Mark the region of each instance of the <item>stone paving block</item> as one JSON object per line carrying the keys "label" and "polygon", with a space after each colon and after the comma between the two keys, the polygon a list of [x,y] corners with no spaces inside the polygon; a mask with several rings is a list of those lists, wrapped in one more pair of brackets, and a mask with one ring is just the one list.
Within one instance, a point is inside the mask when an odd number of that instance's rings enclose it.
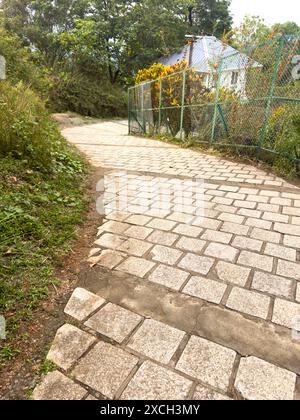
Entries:
{"label": "stone paving block", "polygon": [[[220,227],[221,223],[221,221],[215,220],[212,218],[203,217],[199,217],[194,220],[193,219],[192,225],[199,226],[206,229],[216,230]],[[216,215],[218,214],[217,212]]]}
{"label": "stone paving block", "polygon": [[240,188],[239,192],[243,194],[250,195],[257,195],[259,191],[260,190],[256,189],[241,187],[243,188]]}
{"label": "stone paving block", "polygon": [[217,197],[223,197],[225,196],[225,192],[218,190],[207,190],[206,194]]}
{"label": "stone paving block", "polygon": [[246,209],[241,209],[239,210],[238,210],[237,214],[246,217],[259,219],[261,217],[262,213],[262,211]]}
{"label": "stone paving block", "polygon": [[128,253],[138,257],[141,257],[145,255],[150,249],[153,245],[147,242],[138,240],[136,239],[130,238],[119,247],[118,248],[119,251]]}
{"label": "stone paving block", "polygon": [[[204,213],[201,215],[200,219],[213,219],[217,217],[220,213],[221,212],[209,209],[204,209]],[[207,226],[207,228],[215,229],[214,228],[214,227]],[[205,227],[204,225],[203,227]]]}
{"label": "stone paving block", "polygon": [[299,218],[300,214],[300,208],[297,208],[293,206],[289,206],[291,207],[284,207],[283,210],[283,214],[287,215],[298,216]]}
{"label": "stone paving block", "polygon": [[267,242],[266,247],[264,253],[272,256],[284,259],[291,261],[296,261],[296,259],[297,255],[296,250],[282,246],[276,244],[268,243]]}
{"label": "stone paving block", "polygon": [[238,260],[238,264],[260,269],[264,271],[267,271],[272,272],[274,260],[273,257],[271,257],[247,251],[242,251]]}
{"label": "stone paving block", "polygon": [[64,313],[80,321],[82,321],[99,308],[105,303],[104,299],[84,289],[80,288],[76,288],[73,293],[70,299],[65,308]]}
{"label": "stone paving block", "polygon": [[300,317],[300,304],[291,302],[279,298],[275,300],[272,321],[276,324],[278,324],[291,329],[295,329],[300,332],[300,325],[299,321]]}
{"label": "stone paving block", "polygon": [[261,240],[267,242],[277,243],[279,244],[281,239],[281,235],[279,233],[265,230],[257,228],[254,228],[252,232],[250,233],[250,237],[256,239]]}
{"label": "stone paving block", "polygon": [[101,252],[101,254],[95,257],[89,258],[88,262],[93,263],[95,266],[96,264],[109,269],[113,269],[115,267],[120,263],[121,263],[126,255],[123,254],[115,251],[107,250],[105,250]]}
{"label": "stone paving block", "polygon": [[280,210],[280,206],[278,205],[270,204],[266,204],[260,203],[257,208],[259,210],[263,212],[279,213]]}
{"label": "stone paving block", "polygon": [[173,232],[178,234],[195,238],[198,238],[203,231],[203,229],[199,227],[189,225],[181,224],[180,223],[173,231]]}
{"label": "stone paving block", "polygon": [[123,244],[126,240],[126,238],[118,235],[108,234],[110,233],[102,235],[96,242],[95,240],[95,244],[104,248],[115,249],[116,249]]}
{"label": "stone paving block", "polygon": [[168,246],[172,246],[176,241],[179,237],[180,236],[172,233],[157,230],[153,230],[155,231],[146,239],[149,241],[158,244]]}
{"label": "stone paving block", "polygon": [[211,201],[218,204],[231,206],[234,200],[232,199],[221,197],[216,197]]}
{"label": "stone paving block", "polygon": [[216,243],[210,243],[206,249],[204,253],[208,256],[227,261],[232,262],[235,260],[239,252],[237,249],[227,245]]}
{"label": "stone paving block", "polygon": [[[245,218],[244,216],[240,216],[236,214],[225,213],[221,213],[219,217],[218,215],[218,219],[223,221],[225,222],[229,222],[241,225],[244,222]],[[217,230],[218,226],[217,228],[214,230]]]}
{"label": "stone paving block", "polygon": [[253,195],[249,194],[251,195],[248,195],[247,200],[252,202],[263,203],[268,203],[269,199],[269,198],[265,196]]}
{"label": "stone paving block", "polygon": [[228,283],[235,284],[241,286],[245,286],[249,277],[251,270],[251,269],[232,264],[226,262],[220,261],[216,266],[216,272],[220,280],[224,281]]}
{"label": "stone paving block", "polygon": [[[245,200],[246,196],[245,194],[238,193],[228,192],[230,193],[226,194],[226,198],[230,198],[236,200]],[[251,199],[250,201],[252,201]]]}
{"label": "stone paving block", "polygon": [[270,203],[273,204],[283,206],[291,206],[292,204],[292,200],[290,199],[277,197],[273,197],[272,199],[271,197]]}
{"label": "stone paving block", "polygon": [[112,212],[108,215],[106,215],[106,217],[108,220],[112,220],[122,222],[126,220],[130,215],[129,213],[125,212],[119,212],[115,211],[117,212]]}
{"label": "stone paving block", "polygon": [[300,217],[292,217],[292,219],[291,223],[295,225],[298,225],[299,227],[300,223]]}
{"label": "stone paving block", "polygon": [[297,284],[296,297],[296,301],[299,302],[300,302],[300,283]]}
{"label": "stone paving block", "polygon": [[204,278],[198,277],[192,277],[187,284],[183,290],[183,292],[189,295],[194,296],[207,301],[218,304],[220,303],[222,299],[227,288],[225,284],[212,280]]}
{"label": "stone paving block", "polygon": [[234,206],[238,208],[241,208],[254,210],[257,206],[257,202],[243,201],[237,200],[234,202]]}
{"label": "stone paving block", "polygon": [[124,234],[132,238],[141,240],[145,240],[153,231],[153,229],[148,228],[141,226],[131,226],[128,230],[124,232]]}
{"label": "stone paving block", "polygon": [[150,275],[148,280],[161,285],[175,290],[179,290],[187,279],[190,273],[185,272],[176,268],[170,267],[164,265],[160,265],[154,272],[150,274]]}
{"label": "stone paving block", "polygon": [[221,231],[237,235],[247,235],[251,227],[242,225],[236,223],[226,222],[224,222],[221,228]]}
{"label": "stone paving block", "polygon": [[176,400],[178,401],[186,399],[192,385],[192,382],[178,374],[163,367],[157,365],[150,361],[143,362],[143,364],[127,386],[121,397],[122,400],[160,400]]}
{"label": "stone paving block", "polygon": [[288,223],[289,221],[289,216],[281,214],[268,212],[265,212],[262,217],[264,220],[268,220],[273,222]]}
{"label": "stone paving block", "polygon": [[141,258],[133,257],[129,257],[129,258],[119,265],[117,269],[120,271],[122,271],[135,276],[143,278],[155,265],[156,264],[152,262]]}
{"label": "stone paving block", "polygon": [[294,283],[292,280],[285,278],[261,272],[254,272],[254,278],[252,284],[252,288],[262,292],[265,292],[277,296],[289,298],[292,298],[294,289]]}
{"label": "stone paving block", "polygon": [[195,216],[184,213],[178,212],[177,213],[173,213],[168,216],[168,219],[181,223],[185,223],[187,224],[191,223],[191,221],[195,218],[193,217]]}
{"label": "stone paving block", "polygon": [[222,185],[222,186],[219,187],[219,190],[227,192],[237,193],[239,191],[239,187]]}
{"label": "stone paving block", "polygon": [[88,320],[85,325],[99,333],[108,337],[119,343],[123,342],[126,337],[134,330],[141,321],[142,317],[136,314],[111,303],[109,303],[105,306]]}
{"label": "stone paving block", "polygon": [[196,388],[193,396],[193,400],[202,401],[230,401],[231,399],[229,397],[214,390],[199,384]]}
{"label": "stone paving block", "polygon": [[176,366],[176,369],[185,373],[190,376],[202,381],[204,383],[212,386],[226,392],[228,388],[229,383],[236,355],[234,351],[214,343],[198,337],[192,336]]}
{"label": "stone paving block", "polygon": [[214,210],[219,212],[222,213],[224,212],[225,213],[235,214],[237,212],[237,208],[233,206],[228,206],[219,204],[214,207]]}
{"label": "stone paving block", "polygon": [[285,234],[296,236],[300,236],[300,226],[296,226],[288,224],[276,223],[275,222],[274,230],[275,232],[279,232]]}
{"label": "stone paving block", "polygon": [[96,391],[109,398],[114,398],[119,388],[137,364],[138,362],[138,358],[117,347],[104,342],[99,342],[80,362],[74,370],[72,374],[74,378]]}
{"label": "stone paving block", "polygon": [[183,254],[183,253],[179,251],[172,248],[167,247],[159,245],[157,245],[151,250],[150,254],[153,260],[156,261],[166,264],[170,265],[174,265],[180,258]]}
{"label": "stone paving block", "polygon": [[246,225],[262,229],[269,230],[271,229],[272,225],[272,223],[268,221],[260,219],[252,218],[248,218],[246,221]]}
{"label": "stone paving block", "polygon": [[241,248],[245,250],[256,251],[260,252],[262,248],[263,244],[263,242],[261,241],[242,236],[236,236],[231,244],[235,247]]}
{"label": "stone paving block", "polygon": [[185,237],[181,237],[181,239],[176,243],[176,247],[183,250],[192,252],[197,253],[201,253],[203,249],[207,242],[197,239]]}
{"label": "stone paving block", "polygon": [[284,235],[284,241],[283,239],[284,245],[298,249],[300,249],[300,237],[296,236]]}
{"label": "stone paving block", "polygon": [[161,230],[164,231],[170,231],[176,224],[176,222],[170,220],[154,218],[151,222],[148,223],[147,227],[148,227]]}
{"label": "stone paving block", "polygon": [[228,299],[226,306],[231,309],[250,315],[261,318],[266,319],[268,315],[269,307],[271,302],[270,298],[264,295],[258,293],[235,287],[232,291]]}
{"label": "stone paving block", "polygon": [[296,375],[293,373],[262,360],[254,357],[249,357],[247,358],[242,358],[239,367],[235,383],[235,387],[240,394],[247,400],[293,400],[296,381]]}
{"label": "stone paving block", "polygon": [[69,324],[65,324],[60,328],[58,330],[55,337],[47,356],[47,359],[54,363],[61,368],[65,370],[70,369],[75,362],[81,357],[96,340],[94,337]]}
{"label": "stone paving block", "polygon": [[108,232],[117,234],[121,234],[125,232],[129,227],[130,226],[126,223],[119,222],[115,221],[109,221],[105,223],[101,226],[101,228],[102,230]]}
{"label": "stone paving block", "polygon": [[229,243],[231,240],[233,235],[231,234],[218,231],[210,230],[206,230],[204,234],[200,238],[207,241],[218,242],[225,244],[229,244]]}
{"label": "stone paving block", "polygon": [[190,253],[188,253],[180,262],[178,265],[181,268],[204,275],[208,274],[214,263],[214,259],[206,257],[200,256]]}
{"label": "stone paving block", "polygon": [[58,371],[54,371],[47,374],[43,379],[41,383],[35,389],[32,396],[34,400],[82,400],[88,393],[85,389],[74,382],[68,378]]}
{"label": "stone paving block", "polygon": [[279,197],[279,193],[278,191],[266,190],[261,190],[259,194],[264,196],[271,197]]}
{"label": "stone paving block", "polygon": [[283,276],[289,278],[293,278],[297,280],[300,280],[300,263],[295,263],[283,260],[278,260],[277,273],[278,275]]}
{"label": "stone paving block", "polygon": [[297,193],[298,194],[294,193],[282,193],[282,197],[284,198],[295,199],[293,200],[298,200],[300,199],[300,195]]}
{"label": "stone paving block", "polygon": [[145,215],[152,216],[152,217],[164,219],[166,217],[170,214],[170,212],[169,210],[165,210],[152,208],[151,209],[146,211],[145,214]]}
{"label": "stone paving block", "polygon": [[140,328],[136,332],[130,340],[128,347],[139,353],[157,361],[165,364],[169,363],[181,342],[186,332],[184,332],[152,319],[146,319]]}

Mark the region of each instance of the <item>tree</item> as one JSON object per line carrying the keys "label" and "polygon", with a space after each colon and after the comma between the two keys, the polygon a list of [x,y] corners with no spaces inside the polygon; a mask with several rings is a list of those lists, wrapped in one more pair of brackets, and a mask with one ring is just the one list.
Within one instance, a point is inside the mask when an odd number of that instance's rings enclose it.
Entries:
{"label": "tree", "polygon": [[232,0],[194,0],[192,3],[190,0],[187,11],[187,20],[191,31],[199,36],[202,32],[206,35],[214,35],[217,37],[221,37],[226,32],[230,31],[232,26],[233,20],[229,8]]}
{"label": "tree", "polygon": [[293,22],[289,21],[291,22],[279,23],[273,25],[272,30],[277,33],[281,33],[285,35],[288,35],[300,33],[300,27],[294,22]]}
{"label": "tree", "polygon": [[273,35],[272,31],[265,23],[264,19],[257,16],[245,16],[244,20],[239,27],[233,30],[232,38],[232,42],[237,49],[245,49],[252,46],[261,44],[267,41]]}

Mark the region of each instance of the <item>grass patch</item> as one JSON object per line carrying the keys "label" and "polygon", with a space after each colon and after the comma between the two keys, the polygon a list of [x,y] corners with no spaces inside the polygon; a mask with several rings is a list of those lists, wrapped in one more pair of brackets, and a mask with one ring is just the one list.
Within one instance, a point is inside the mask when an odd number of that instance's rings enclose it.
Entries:
{"label": "grass patch", "polygon": [[0,342],[0,367],[17,355],[19,351],[15,345],[18,340],[27,339],[18,335],[20,324],[31,320],[34,311],[48,294],[49,286],[59,284],[53,273],[58,264],[59,258],[69,250],[70,242],[75,236],[75,228],[82,220],[82,214],[86,207],[83,191],[83,183],[86,171],[85,165],[80,156],[60,138],[60,150],[53,170],[49,172],[32,168],[27,159],[16,159],[11,156],[0,158],[0,304],[0,313],[6,317],[6,329],[7,339]]}

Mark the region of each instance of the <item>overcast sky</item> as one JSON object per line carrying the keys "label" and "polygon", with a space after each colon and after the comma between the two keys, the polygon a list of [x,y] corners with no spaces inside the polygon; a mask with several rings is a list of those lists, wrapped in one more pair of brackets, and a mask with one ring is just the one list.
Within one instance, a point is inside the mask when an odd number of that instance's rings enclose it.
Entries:
{"label": "overcast sky", "polygon": [[246,14],[252,15],[256,15],[260,16],[264,18],[267,24],[282,23],[288,21],[293,21],[300,24],[300,4],[299,0],[286,0],[282,1],[278,0],[232,0],[231,10],[234,17],[234,22],[237,26],[243,19]]}

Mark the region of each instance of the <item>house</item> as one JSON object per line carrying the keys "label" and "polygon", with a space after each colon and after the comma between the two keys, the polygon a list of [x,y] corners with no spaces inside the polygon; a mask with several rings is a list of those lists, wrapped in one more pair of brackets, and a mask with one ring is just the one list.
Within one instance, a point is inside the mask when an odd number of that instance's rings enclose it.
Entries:
{"label": "house", "polygon": [[205,86],[210,89],[214,89],[216,82],[216,74],[221,64],[221,86],[238,92],[245,97],[246,83],[246,73],[249,68],[262,68],[263,66],[246,55],[229,46],[213,36],[200,36],[195,38],[179,52],[175,53],[170,56],[161,58],[160,63],[167,65],[172,65],[185,59],[188,63],[188,66],[203,74],[203,78]]}

